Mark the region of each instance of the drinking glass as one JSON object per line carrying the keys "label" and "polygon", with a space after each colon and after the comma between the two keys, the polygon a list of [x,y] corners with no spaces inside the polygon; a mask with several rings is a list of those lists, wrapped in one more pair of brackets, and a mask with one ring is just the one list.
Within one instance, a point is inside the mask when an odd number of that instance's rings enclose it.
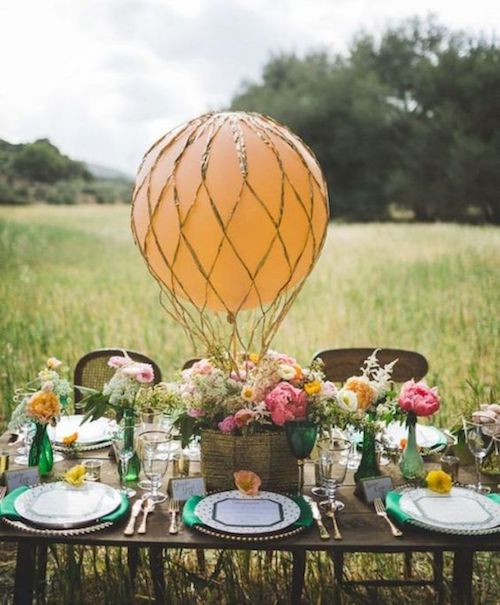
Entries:
{"label": "drinking glass", "polygon": [[479,493],[489,493],[490,488],[481,484],[481,466],[484,459],[487,455],[493,443],[493,436],[496,432],[495,423],[476,423],[463,419],[463,424],[466,441],[470,451],[475,459],[477,479],[476,484],[467,486],[472,488]]}
{"label": "drinking glass", "polygon": [[170,440],[165,431],[149,431],[144,433],[140,436],[141,448],[140,447],[142,467],[151,484],[151,491],[145,494],[144,498],[148,498],[155,503],[160,503],[166,500],[167,496],[159,491],[164,476],[167,470],[169,461],[171,454]]}
{"label": "drinking glass", "polygon": [[303,420],[293,420],[285,423],[285,430],[289,448],[293,456],[297,458],[299,467],[298,495],[301,495],[304,482],[304,464],[305,460],[310,454],[315,444],[317,436],[317,426],[309,421]]}
{"label": "drinking glass", "polygon": [[345,430],[346,439],[352,442],[351,450],[348,456],[344,457],[340,462],[340,464],[345,465],[348,469],[353,470],[357,470],[359,466],[362,456],[358,449],[355,437],[356,437],[357,430],[352,425],[348,425]]}
{"label": "drinking glass", "polygon": [[23,447],[18,448],[17,452],[22,455],[15,457],[15,461],[16,464],[28,465],[29,461],[29,454],[36,428],[34,423],[31,419],[27,419],[20,427],[21,433],[23,436]]}
{"label": "drinking glass", "polygon": [[[163,431],[168,438],[170,430],[163,424],[163,412],[149,408],[142,408],[140,411],[140,422],[135,431],[136,441],[136,449],[139,457],[141,460],[141,449],[142,445],[140,437],[144,434],[153,431]],[[143,490],[152,490],[152,485],[150,479],[141,479],[137,484],[138,487]]]}
{"label": "drinking glass", "polygon": [[135,452],[134,445],[126,435],[126,427],[123,425],[118,427],[112,434],[111,437],[112,443],[116,458],[121,462],[120,471],[121,493],[130,498],[136,494],[136,491],[128,487],[126,482],[126,478],[128,471],[128,465]]}
{"label": "drinking glass", "polygon": [[341,464],[342,459],[349,457],[352,445],[349,440],[338,438],[334,438],[327,441],[322,441],[319,445],[320,459],[320,472],[327,495],[327,500],[320,503],[320,506],[327,508],[333,512],[341,510],[345,507],[344,503],[335,498],[337,487],[342,484],[345,478],[348,466],[347,464]]}

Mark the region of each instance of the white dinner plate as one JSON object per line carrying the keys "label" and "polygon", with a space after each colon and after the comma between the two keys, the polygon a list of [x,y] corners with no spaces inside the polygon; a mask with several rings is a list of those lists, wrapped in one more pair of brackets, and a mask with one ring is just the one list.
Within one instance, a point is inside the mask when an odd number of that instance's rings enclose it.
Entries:
{"label": "white dinner plate", "polygon": [[24,492],[17,497],[14,504],[16,510],[23,519],[35,525],[47,528],[67,528],[82,527],[92,523],[117,509],[121,502],[121,497],[119,491],[105,484],[85,482],[81,487],[74,487],[64,482],[54,482],[40,485]]}
{"label": "white dinner plate", "polygon": [[247,496],[236,490],[232,490],[209,495],[203,498],[195,507],[195,514],[207,527],[228,533],[239,534],[259,534],[273,532],[287,528],[299,519],[301,513],[298,505],[289,497],[276,493],[263,491],[257,496]]}
{"label": "white dinner plate", "polygon": [[63,439],[77,432],[78,436],[75,444],[82,445],[90,445],[105,441],[109,441],[115,422],[109,419],[102,417],[94,421],[88,421],[81,425],[84,415],[71,415],[69,416],[62,416],[55,427],[51,426],[48,427],[48,434],[51,441],[57,444],[63,445]]}
{"label": "white dinner plate", "polygon": [[457,534],[494,533],[500,530],[500,505],[483,495],[469,489],[454,486],[448,494],[440,494],[425,488],[408,489],[404,491],[399,503],[402,510],[409,515],[416,524],[429,529]]}
{"label": "white dinner plate", "polygon": [[[447,442],[446,436],[440,430],[433,426],[416,423],[416,438],[418,446],[427,449],[433,449],[441,446],[445,446]],[[408,429],[403,423],[397,422],[391,422],[385,429],[385,434],[390,443],[395,446],[399,446],[401,439],[407,439]]]}

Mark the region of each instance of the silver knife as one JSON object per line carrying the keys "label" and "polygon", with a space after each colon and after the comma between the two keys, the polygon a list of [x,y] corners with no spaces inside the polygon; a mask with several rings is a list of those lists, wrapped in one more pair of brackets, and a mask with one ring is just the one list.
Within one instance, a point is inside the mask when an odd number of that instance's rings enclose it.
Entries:
{"label": "silver knife", "polygon": [[323,522],[320,511],[318,505],[315,501],[308,497],[304,496],[304,498],[309,504],[314,519],[318,527],[320,538],[326,540],[330,539],[330,535]]}
{"label": "silver knife", "polygon": [[130,518],[128,523],[123,533],[127,536],[130,536],[134,534],[135,521],[141,510],[143,502],[141,498],[135,501],[132,507]]}

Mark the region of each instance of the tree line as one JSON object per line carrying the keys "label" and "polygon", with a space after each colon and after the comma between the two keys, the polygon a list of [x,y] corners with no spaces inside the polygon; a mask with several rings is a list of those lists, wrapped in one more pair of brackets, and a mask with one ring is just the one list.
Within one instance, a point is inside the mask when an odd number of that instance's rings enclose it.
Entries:
{"label": "tree line", "polygon": [[450,31],[432,18],[424,20],[414,18],[387,30],[378,38],[366,33],[356,35],[346,55],[332,55],[324,51],[310,53],[303,57],[290,53],[273,56],[265,66],[260,82],[246,82],[232,100],[230,109],[265,113],[288,125],[308,143],[317,155],[329,186],[332,218],[357,221],[386,220],[397,217],[423,221],[500,222],[500,49],[497,40]]}

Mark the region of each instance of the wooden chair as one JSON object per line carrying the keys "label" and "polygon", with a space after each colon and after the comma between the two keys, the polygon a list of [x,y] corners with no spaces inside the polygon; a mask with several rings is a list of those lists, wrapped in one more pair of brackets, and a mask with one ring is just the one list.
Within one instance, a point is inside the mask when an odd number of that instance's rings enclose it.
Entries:
{"label": "wooden chair", "polygon": [[[337,586],[336,593],[336,602],[341,603],[340,588],[345,587],[363,586],[376,591],[377,587],[414,586],[432,585],[437,594],[439,604],[443,603],[443,553],[434,552],[433,569],[433,578],[428,580],[412,580],[412,553],[405,553],[404,570],[404,580],[344,580],[344,559],[342,553],[333,552],[331,555],[334,563],[335,578]],[[343,349],[325,349],[314,354],[313,360],[321,359],[324,364],[324,372],[327,379],[333,382],[345,382],[349,377],[360,374],[363,363],[373,352],[375,348],[345,348]],[[395,383],[401,383],[412,379],[416,381],[420,380],[427,374],[429,367],[426,358],[418,352],[399,349],[380,349],[376,355],[381,366],[398,359],[394,367],[392,376]],[[375,603],[378,597],[375,592]]]}
{"label": "wooden chair", "polygon": [[161,381],[161,371],[158,365],[150,358],[146,355],[137,351],[115,348],[111,349],[105,348],[91,351],[82,356],[76,364],[74,372],[74,385],[75,411],[79,410],[78,404],[84,396],[77,387],[82,386],[100,390],[106,382],[113,376],[115,369],[108,366],[107,363],[111,356],[121,356],[125,353],[132,359],[138,362],[152,364],[154,375],[154,379],[153,383],[156,384]]}

